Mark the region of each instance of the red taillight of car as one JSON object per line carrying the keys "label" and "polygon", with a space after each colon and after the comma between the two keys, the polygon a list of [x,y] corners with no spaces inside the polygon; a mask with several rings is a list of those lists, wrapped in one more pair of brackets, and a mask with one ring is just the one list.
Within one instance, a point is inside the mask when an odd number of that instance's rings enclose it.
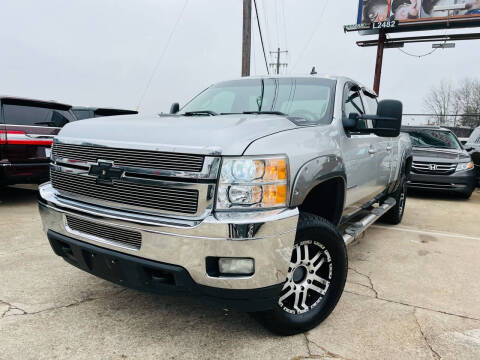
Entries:
{"label": "red taillight of car", "polygon": [[22,131],[0,130],[0,144],[17,145],[30,145],[51,146],[54,140],[47,139],[49,140],[41,139],[36,139],[29,137],[26,133]]}

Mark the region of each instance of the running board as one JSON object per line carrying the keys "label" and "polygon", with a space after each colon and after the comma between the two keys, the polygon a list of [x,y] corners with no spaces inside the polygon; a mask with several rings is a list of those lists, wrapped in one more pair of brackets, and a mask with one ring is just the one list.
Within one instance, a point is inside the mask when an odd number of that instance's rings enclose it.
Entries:
{"label": "running board", "polygon": [[369,214],[362,219],[350,225],[345,229],[343,237],[345,244],[349,245],[370,227],[376,221],[396,204],[396,200],[390,197],[385,200],[382,204],[370,210]]}

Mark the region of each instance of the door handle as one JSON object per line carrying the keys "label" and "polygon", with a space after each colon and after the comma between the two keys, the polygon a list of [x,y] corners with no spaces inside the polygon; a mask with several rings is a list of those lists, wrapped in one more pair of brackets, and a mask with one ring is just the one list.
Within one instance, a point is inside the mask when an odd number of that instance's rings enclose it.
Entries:
{"label": "door handle", "polygon": [[372,155],[376,154],[377,152],[377,150],[373,148],[370,148],[368,151],[369,154]]}
{"label": "door handle", "polygon": [[392,149],[392,146],[388,145],[386,148],[386,149],[389,153]]}

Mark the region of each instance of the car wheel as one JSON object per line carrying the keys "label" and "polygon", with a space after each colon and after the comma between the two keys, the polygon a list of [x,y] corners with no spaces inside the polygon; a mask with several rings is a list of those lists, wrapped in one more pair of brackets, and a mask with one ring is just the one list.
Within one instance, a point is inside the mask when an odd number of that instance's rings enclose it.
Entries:
{"label": "car wheel", "polygon": [[301,212],[298,224],[296,238],[286,281],[278,298],[276,306],[271,310],[255,314],[256,318],[267,328],[274,333],[282,335],[293,335],[307,331],[315,327],[328,317],[335,307],[343,292],[348,270],[347,251],[343,239],[333,224],[318,216]]}
{"label": "car wheel", "polygon": [[396,201],[395,206],[390,209],[386,214],[381,217],[381,221],[389,224],[396,225],[401,223],[405,209],[406,204],[407,192],[407,184],[406,177],[407,176],[403,175],[399,186],[395,192],[391,195]]}

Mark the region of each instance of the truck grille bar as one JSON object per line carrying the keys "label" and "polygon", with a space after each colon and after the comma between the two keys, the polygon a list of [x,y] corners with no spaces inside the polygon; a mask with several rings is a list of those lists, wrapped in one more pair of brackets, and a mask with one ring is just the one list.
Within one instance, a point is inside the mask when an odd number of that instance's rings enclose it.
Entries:
{"label": "truck grille bar", "polygon": [[66,218],[68,227],[72,230],[84,234],[89,235],[112,242],[113,244],[117,243],[137,250],[141,249],[142,237],[140,232],[118,228],[89,221],[67,215]]}
{"label": "truck grille bar", "polygon": [[97,183],[95,178],[93,177],[58,171],[51,168],[51,181],[54,188],[60,191],[83,196],[92,199],[96,199],[138,207],[144,209],[151,209],[192,215],[197,213],[199,192],[194,189],[185,189],[126,182],[114,180],[111,185],[106,185]]}
{"label": "truck grille bar", "polygon": [[116,166],[132,167],[162,170],[197,172],[201,172],[204,161],[204,156],[189,154],[160,152],[147,150],[139,150],[86,145],[64,144],[55,142],[52,149],[54,157],[79,161],[96,163],[99,159],[107,159],[114,162]]}

